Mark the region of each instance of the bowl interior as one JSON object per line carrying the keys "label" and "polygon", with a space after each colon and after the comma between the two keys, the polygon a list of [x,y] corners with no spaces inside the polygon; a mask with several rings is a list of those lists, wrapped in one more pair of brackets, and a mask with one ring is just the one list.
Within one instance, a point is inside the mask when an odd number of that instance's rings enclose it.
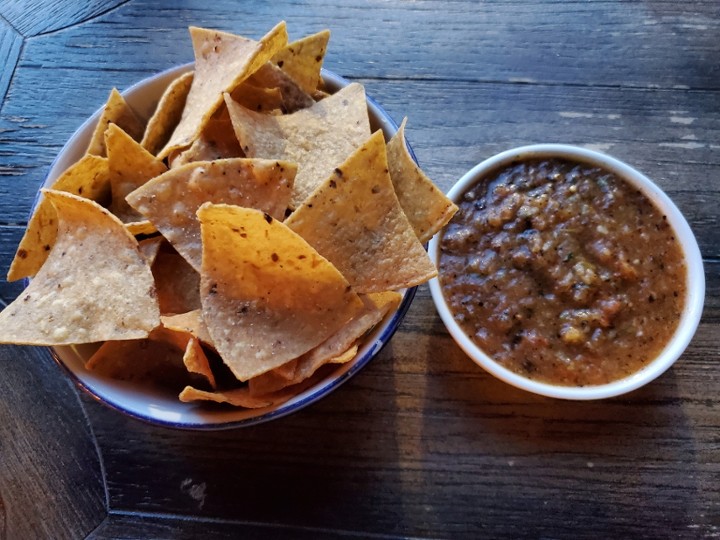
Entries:
{"label": "bowl interior", "polygon": [[[283,404],[259,409],[238,409],[180,402],[175,394],[155,388],[105,378],[85,369],[84,364],[97,346],[88,345],[55,347],[51,349],[52,355],[80,386],[100,401],[133,417],[156,424],[187,429],[226,429],[256,424],[292,413],[325,396],[356,373],[374,357],[395,332],[413,299],[416,287],[402,291],[403,299],[398,309],[388,314],[366,339],[353,361],[341,365],[318,382]],[[140,116],[149,117],[167,85],[181,74],[192,69],[192,63],[171,69],[139,82],[122,94]],[[48,186],[67,168],[82,157],[101,113],[99,109],[75,132],[56,158],[43,185]],[[382,129],[387,140],[394,135],[399,127],[373,99],[368,98],[368,111],[372,130]],[[332,93],[350,83],[336,74],[323,69],[324,86]]]}
{"label": "bowl interior", "polygon": [[[444,298],[438,278],[433,279],[429,285],[436,308],[451,335],[461,348],[478,364],[493,375],[516,387],[541,395],[565,399],[586,400],[605,398],[627,393],[651,381],[668,369],[683,352],[696,330],[703,308],[705,287],[702,258],[695,238],[683,215],[667,195],[647,177],[619,160],[601,153],[574,146],[555,144],[540,144],[512,149],[492,157],[476,166],[463,176],[447,194],[456,204],[468,189],[484,177],[507,166],[514,161],[542,158],[561,158],[595,165],[612,172],[640,190],[664,213],[675,232],[683,251],[687,269],[686,285],[687,299],[676,331],[658,357],[643,368],[630,376],[607,384],[581,387],[568,387],[535,381],[522,376],[497,363],[485,353],[468,337],[455,320]],[[429,253],[435,264],[439,264],[441,231],[430,242]]]}

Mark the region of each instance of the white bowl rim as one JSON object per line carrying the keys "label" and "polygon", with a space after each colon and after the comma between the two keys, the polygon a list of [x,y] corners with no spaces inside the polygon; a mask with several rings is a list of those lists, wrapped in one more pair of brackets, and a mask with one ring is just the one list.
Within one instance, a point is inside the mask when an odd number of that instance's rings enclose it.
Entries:
{"label": "white bowl rim", "polygon": [[[352,361],[339,367],[323,379],[282,404],[264,409],[216,408],[188,415],[192,420],[182,420],[183,413],[175,411],[163,411],[158,405],[151,402],[139,408],[131,403],[142,401],[131,396],[132,388],[123,388],[122,384],[108,385],[120,389],[109,393],[104,387],[98,387],[86,371],[68,365],[68,358],[72,355],[80,356],[71,347],[48,347],[51,357],[80,389],[97,401],[128,416],[152,425],[183,430],[208,431],[225,430],[253,426],[294,413],[314,403],[328,395],[356,374],[375,357],[390,340],[406,314],[417,291],[417,286],[403,291],[403,299],[395,312],[390,314],[374,328]],[[102,107],[91,115],[71,136],[54,159],[41,187],[47,186],[75,161],[72,150],[83,141],[89,138],[102,112]],[[194,64],[190,62],[167,69],[136,82],[121,93],[132,107],[134,95],[151,85],[160,84],[164,79],[168,82],[179,75],[192,69]],[[398,125],[386,111],[371,97],[366,95],[368,107],[385,133],[398,131]],[[323,67],[322,74],[325,85],[337,89],[352,82]],[[38,189],[30,214],[34,212],[39,200],[40,192]],[[184,404],[178,400],[176,406],[180,409],[191,408],[193,404]],[[116,394],[127,394],[124,401],[117,398]],[[408,143],[412,157],[417,161]],[[30,281],[24,279],[25,285]]]}
{"label": "white bowl rim", "polygon": [[[496,362],[485,353],[467,336],[454,319],[442,293],[438,277],[431,280],[429,286],[437,311],[454,340],[473,361],[496,377],[518,388],[544,396],[572,400],[594,400],[622,395],[643,386],[661,375],[680,357],[694,336],[702,314],[705,292],[705,280],[702,257],[695,237],[682,213],[667,195],[645,175],[618,159],[597,151],[566,144],[534,144],[511,149],[490,157],[477,165],[461,177],[448,193],[448,197],[457,203],[461,196],[481,178],[516,161],[547,158],[562,158],[595,165],[614,173],[642,191],[668,218],[684,253],[687,271],[687,298],[677,329],[658,357],[636,373],[622,379],[605,384],[580,387],[561,386],[532,380],[515,373]],[[432,260],[439,266],[439,247],[442,230],[431,239],[428,250]]]}

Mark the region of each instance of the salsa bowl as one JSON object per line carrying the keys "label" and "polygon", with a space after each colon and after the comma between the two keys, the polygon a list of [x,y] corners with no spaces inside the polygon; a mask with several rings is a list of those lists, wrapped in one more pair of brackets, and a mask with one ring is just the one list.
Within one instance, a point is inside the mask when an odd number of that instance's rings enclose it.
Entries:
{"label": "salsa bowl", "polygon": [[[544,396],[575,400],[591,400],[617,396],[639,388],[661,375],[680,357],[696,331],[703,308],[705,284],[702,259],[695,237],[679,209],[657,185],[629,165],[599,152],[567,145],[541,144],[512,149],[492,157],[474,167],[453,186],[448,195],[459,207],[464,200],[478,227],[468,218],[462,237],[450,229],[463,211],[429,243],[429,252],[441,275],[429,283],[435,306],[451,336],[473,361],[496,377],[516,387]],[[615,208],[627,206],[614,194],[623,192],[655,209],[645,219],[641,205],[635,220],[661,232],[676,249],[676,263],[666,263],[657,241],[636,239],[648,253],[646,259],[653,259],[659,279],[634,270],[646,264],[632,242],[623,249],[612,249],[614,226],[629,238],[640,233],[616,219]],[[654,318],[667,335],[657,339],[656,351],[636,365],[630,359],[656,338],[640,324]],[[504,295],[516,294],[515,306],[504,303],[476,283],[490,283]],[[529,285],[518,294],[494,285],[504,274],[518,276],[506,283]],[[574,239],[575,254],[567,240],[547,241],[587,232],[574,226],[580,222],[601,239],[588,235]],[[662,283],[675,267],[675,289],[671,282],[667,293],[642,288]],[[597,171],[598,177],[591,180],[600,195],[592,195],[581,177],[587,171]],[[587,209],[595,202],[572,208],[569,201],[582,199],[594,196],[599,209]],[[672,312],[667,320],[653,314],[666,304]],[[519,171],[538,171],[523,187]],[[471,247],[459,257],[453,252],[453,242]],[[638,326],[625,330],[630,312],[637,314]],[[629,343],[628,348],[601,348],[604,339],[609,345]],[[591,221],[584,214],[596,214],[607,223]],[[493,211],[490,206],[500,199],[505,206]],[[544,207],[552,208],[552,215],[543,218]],[[659,225],[649,226],[651,215],[655,215]],[[514,247],[505,251],[501,238]],[[617,283],[636,283],[621,290]],[[626,252],[630,260],[623,275]],[[442,260],[461,260],[446,264],[445,272]],[[539,259],[556,261],[552,267]],[[529,298],[534,295],[540,299],[534,305]],[[497,232],[486,233],[493,225]],[[602,234],[609,240],[603,245]],[[601,197],[606,192],[609,202]]]}

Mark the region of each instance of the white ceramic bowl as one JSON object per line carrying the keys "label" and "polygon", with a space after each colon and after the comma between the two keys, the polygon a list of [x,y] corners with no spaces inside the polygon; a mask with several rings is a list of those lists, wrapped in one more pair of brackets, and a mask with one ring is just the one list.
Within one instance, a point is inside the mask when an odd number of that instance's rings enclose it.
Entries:
{"label": "white ceramic bowl", "polygon": [[[512,149],[492,157],[474,167],[459,180],[447,194],[456,204],[468,189],[487,175],[508,166],[514,161],[542,158],[561,158],[598,166],[615,174],[639,189],[666,215],[683,249],[687,268],[687,298],[677,330],[661,353],[645,367],[628,377],[603,385],[576,387],[562,386],[535,381],[522,376],[497,363],[474,343],[456,322],[444,298],[437,278],[430,282],[430,290],[438,312],[451,335],[461,348],[479,365],[496,377],[516,387],[538,394],[551,397],[576,400],[590,400],[612,397],[632,391],[650,382],[669,368],[684,351],[695,332],[702,312],[705,288],[702,258],[695,237],[682,214],[666,194],[644,175],[622,162],[601,153],[578,147],[556,144],[541,144]],[[437,265],[439,261],[441,231],[429,243],[429,255]]]}
{"label": "white ceramic bowl", "polygon": [[[388,314],[366,339],[355,358],[346,364],[341,365],[323,379],[283,404],[260,409],[234,409],[196,403],[181,403],[176,395],[102,377],[85,369],[84,363],[91,351],[88,346],[56,347],[51,349],[54,358],[80,386],[98,400],[130,416],[155,424],[179,428],[205,430],[236,428],[260,423],[295,412],[327,395],[355,374],[373,358],[391,338],[411,304],[417,288],[403,290],[403,299],[398,309]],[[173,79],[192,68],[192,64],[185,64],[145,79],[123,92],[125,99],[141,116],[149,117],[164,90]],[[68,167],[82,157],[100,115],[99,109],[76,131],[57,156],[43,185],[48,186]],[[397,132],[398,126],[386,112],[372,99],[367,98],[371,129],[382,129],[388,139]],[[324,69],[323,78],[327,89],[332,92],[346,86],[350,82]]]}

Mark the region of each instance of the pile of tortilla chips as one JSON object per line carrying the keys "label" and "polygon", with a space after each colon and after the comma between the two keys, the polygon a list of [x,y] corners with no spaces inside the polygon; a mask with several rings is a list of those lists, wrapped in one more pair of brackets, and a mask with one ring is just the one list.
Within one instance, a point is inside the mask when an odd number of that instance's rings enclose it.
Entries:
{"label": "pile of tortilla chips", "polygon": [[33,278],[25,291],[0,314],[0,342],[52,346],[93,343],[98,345],[85,367],[107,377],[170,388],[184,401],[211,401],[252,408],[280,403],[295,395],[336,364],[352,361],[368,332],[400,304],[402,289],[421,284],[437,274],[422,245],[453,216],[456,208],[416,166],[404,141],[404,126],[387,144],[381,131],[371,133],[364,87],[354,82],[333,94],[326,93],[320,72],[330,33],[326,31],[289,43],[284,21],[258,41],[209,29],[190,27],[195,56],[194,71],[181,75],[169,85],[150,119],[140,119],[116,90],[112,91],[84,156],[44,190],[10,268],[7,279]]}

